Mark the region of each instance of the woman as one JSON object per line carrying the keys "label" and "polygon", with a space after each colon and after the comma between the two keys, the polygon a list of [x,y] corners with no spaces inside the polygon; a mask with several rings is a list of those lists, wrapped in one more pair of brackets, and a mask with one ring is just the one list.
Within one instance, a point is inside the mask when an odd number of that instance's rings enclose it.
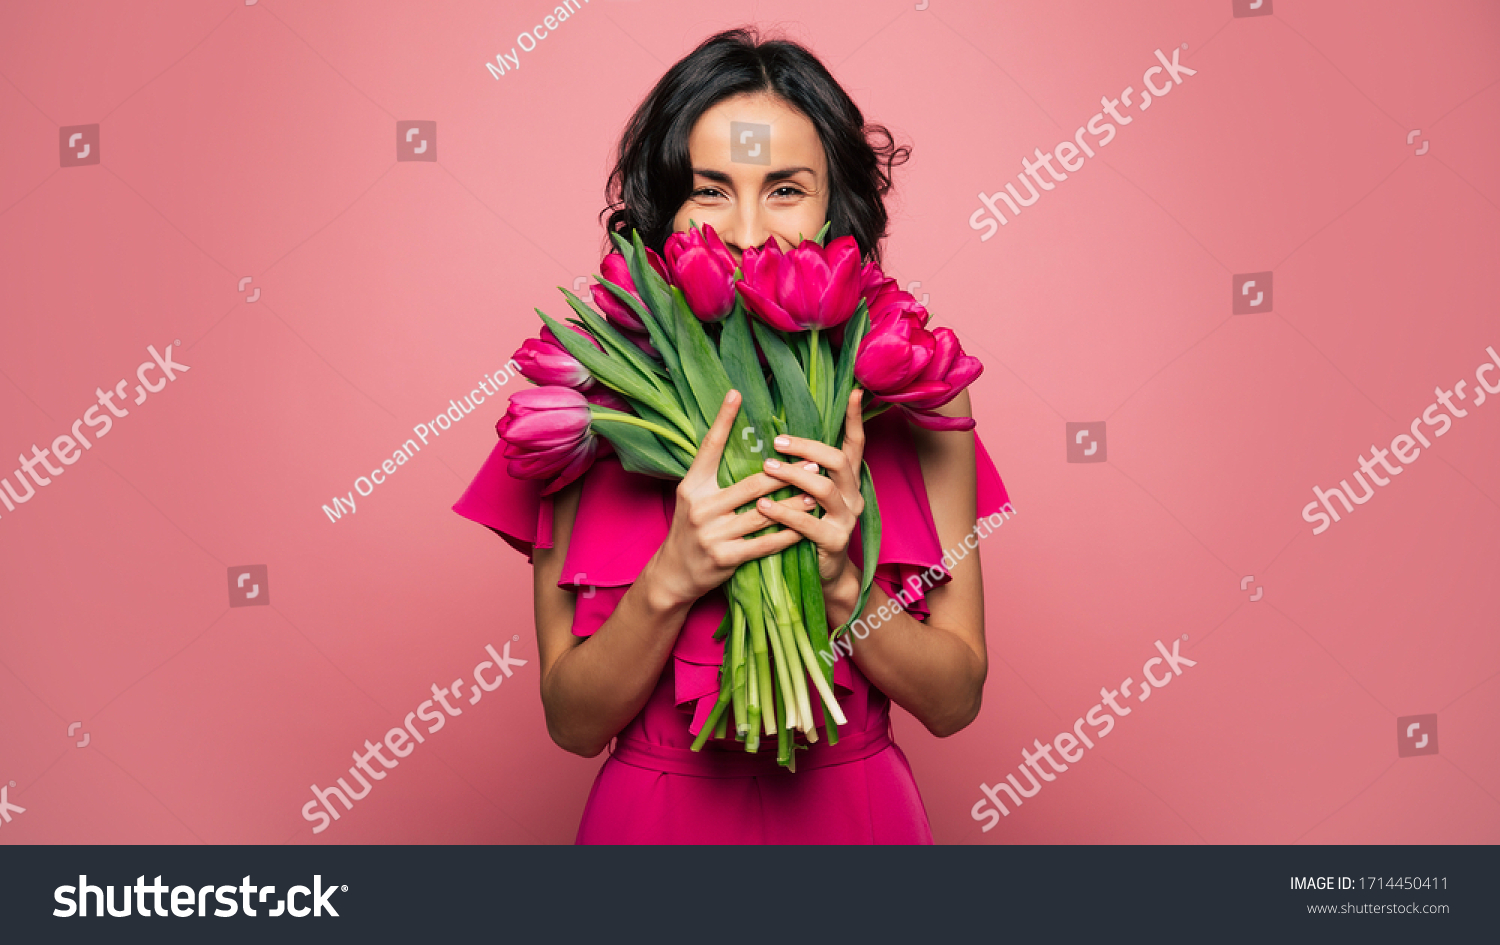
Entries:
{"label": "woman", "polygon": [[[890,738],[889,703],[895,700],[941,738],[965,728],[978,714],[987,669],[980,559],[963,544],[976,521],[1006,503],[1004,488],[974,434],[916,428],[893,410],[863,426],[858,389],[849,402],[842,449],[793,437],[776,440],[776,449],[796,463],[767,462],[764,471],[722,490],[714,474],[740,398],[731,390],[687,476],[678,484],[625,472],[614,458],[600,459],[584,477],[551,497],[540,497],[541,483],[510,478],[499,445],[454,510],[497,531],[532,560],[543,701],[550,735],[563,749],[592,758],[616,741],[593,786],[577,835],[578,843],[932,843],[929,822],[906,758]],[[884,144],[872,147],[860,112],[814,56],[799,46],[736,29],[714,36],[669,70],[629,121],[610,180],[612,231],[639,230],[646,244],[660,252],[668,234],[711,224],[735,257],[774,238],[784,252],[831,221],[830,238],[853,234],[865,258],[879,260],[890,168],[907,157],[882,127],[869,128]],[[830,627],[850,619],[859,594],[858,541],[850,542],[862,504],[857,482],[861,460],[869,462],[884,525],[877,577],[863,615],[885,611],[834,666],[835,691],[848,721],[836,746],[824,740],[796,752],[795,773],[777,767],[772,750],[749,754],[732,738],[688,750],[718,694],[723,645],[711,639],[726,606],[720,587],[740,564],[806,539],[816,544]],[[937,411],[958,419],[970,415],[967,393]],[[790,484],[798,493],[777,503],[765,497]],[[949,573],[940,563],[947,548],[960,560]],[[771,524],[784,526],[770,535],[747,537]],[[904,588],[905,611],[891,600]],[[938,575],[931,588],[919,575]]]}

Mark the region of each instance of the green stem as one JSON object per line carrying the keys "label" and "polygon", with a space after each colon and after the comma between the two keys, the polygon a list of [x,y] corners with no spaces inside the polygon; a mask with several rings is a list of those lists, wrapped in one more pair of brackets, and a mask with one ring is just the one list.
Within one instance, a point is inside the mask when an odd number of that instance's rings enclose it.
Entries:
{"label": "green stem", "polygon": [[840,725],[847,724],[847,720],[843,714],[835,696],[823,673],[816,664],[816,657],[805,632],[795,634],[797,644],[804,660],[812,667],[810,674],[817,691],[825,703],[825,707],[831,714],[832,721]]}
{"label": "green stem", "polygon": [[[798,717],[798,728],[807,733],[815,733],[802,659],[795,641],[795,627],[801,623],[795,611],[789,606],[790,598],[781,570],[783,566],[779,554],[762,559],[762,573],[775,618],[776,629],[780,637],[790,675],[791,691],[796,704],[788,713],[795,711]],[[821,671],[813,667],[813,672],[821,676]]]}
{"label": "green stem", "polygon": [[747,678],[748,700],[747,721],[748,727],[745,734],[745,751],[753,753],[758,750],[760,737],[761,711],[759,700],[759,683],[757,678],[758,668],[755,660],[747,660]]}
{"label": "green stem", "polygon": [[820,328],[811,328],[809,338],[808,355],[806,367],[809,392],[815,404],[822,403],[819,396],[820,384],[820,378],[818,370],[821,359],[818,345]]}
{"label": "green stem", "polygon": [[790,706],[783,693],[778,706],[780,713],[781,727],[778,732],[777,763],[782,766],[791,766],[793,753],[791,720],[787,711]]}
{"label": "green stem", "polygon": [[737,735],[742,736],[746,733],[748,728],[747,701],[745,697],[748,680],[745,652],[745,634],[746,620],[742,609],[737,603],[731,602],[731,633],[727,653],[731,655],[733,690],[732,700],[734,721]]}
{"label": "green stem", "polygon": [[728,706],[731,700],[730,677],[725,673],[721,682],[721,692],[714,707],[700,732],[690,747],[692,751],[699,751],[713,733],[720,717]]}
{"label": "green stem", "polygon": [[[787,695],[793,692],[793,676],[789,665],[787,648],[776,625],[777,617],[774,610],[765,616],[770,618],[771,626],[765,627],[764,631],[769,640],[776,666],[775,680],[778,685],[783,704],[788,703]],[[777,718],[785,726],[785,720],[791,713],[784,711]],[[771,559],[763,557],[760,561],[764,572],[764,562]],[[795,697],[789,703],[795,708]]]}
{"label": "green stem", "polygon": [[678,433],[637,417],[617,414],[591,414],[593,423],[606,422],[615,422],[639,427],[651,431],[681,447],[690,456],[695,456],[698,448],[681,437]]}
{"label": "green stem", "polygon": [[696,437],[701,435],[700,431],[696,430],[692,422],[678,404],[672,393],[663,397],[664,405],[669,408],[665,410],[657,409],[677,426],[678,430],[690,437]]}
{"label": "green stem", "polygon": [[777,731],[777,721],[773,706],[773,695],[775,683],[771,669],[770,657],[765,629],[763,621],[752,627],[752,649],[754,654],[756,669],[756,681],[759,687],[759,704],[761,708],[765,736],[775,735]]}

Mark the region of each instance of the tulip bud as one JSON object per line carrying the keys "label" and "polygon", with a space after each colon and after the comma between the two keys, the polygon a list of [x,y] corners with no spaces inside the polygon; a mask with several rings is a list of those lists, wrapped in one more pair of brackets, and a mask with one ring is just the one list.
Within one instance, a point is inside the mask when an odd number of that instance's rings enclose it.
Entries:
{"label": "tulip bud", "polygon": [[597,438],[590,429],[589,403],[579,391],[557,385],[518,391],[512,396],[506,413],[497,424],[497,433],[507,444],[504,453],[509,474],[518,479],[554,479],[541,493],[552,494],[575,480],[589,468],[597,454]]}
{"label": "tulip bud", "polygon": [[674,233],[666,241],[664,252],[672,283],[682,290],[690,309],[702,322],[717,322],[726,317],[733,308],[735,296],[735,272],[739,265],[710,225],[705,224],[700,228]]}
{"label": "tulip bud", "polygon": [[[629,306],[620,300],[606,287],[596,283],[590,286],[590,291],[596,306],[615,326],[631,331],[642,333],[646,332],[646,327]],[[607,280],[629,291],[639,300],[639,295],[630,273],[629,267],[622,254],[616,251],[605,256],[600,265],[600,274]],[[667,270],[660,256],[648,248],[648,262],[664,279],[668,278]]]}
{"label": "tulip bud", "polygon": [[[564,348],[550,329],[544,327],[537,339],[527,339],[512,357],[518,365],[520,373],[535,384],[543,386],[555,385],[585,391],[594,386],[594,379],[585,367]],[[598,343],[584,332],[578,331],[592,342],[598,348]]]}

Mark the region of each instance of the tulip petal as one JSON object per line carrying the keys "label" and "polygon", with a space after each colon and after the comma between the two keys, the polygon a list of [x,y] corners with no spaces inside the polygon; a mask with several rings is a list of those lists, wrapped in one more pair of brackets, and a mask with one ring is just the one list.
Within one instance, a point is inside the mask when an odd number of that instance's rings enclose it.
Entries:
{"label": "tulip petal", "polygon": [[908,419],[915,424],[926,429],[936,431],[962,431],[975,429],[976,421],[971,417],[950,417],[932,413],[902,408]]}

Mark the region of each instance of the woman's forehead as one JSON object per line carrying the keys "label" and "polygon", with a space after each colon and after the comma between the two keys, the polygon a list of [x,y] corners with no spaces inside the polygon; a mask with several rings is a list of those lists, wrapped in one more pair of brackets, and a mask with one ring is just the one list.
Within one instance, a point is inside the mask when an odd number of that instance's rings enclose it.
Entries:
{"label": "woman's forehead", "polygon": [[820,174],[824,160],[821,142],[811,120],[776,97],[767,95],[740,95],[721,101],[702,115],[692,131],[689,144],[695,167],[712,167],[727,171],[758,171],[801,167]]}

